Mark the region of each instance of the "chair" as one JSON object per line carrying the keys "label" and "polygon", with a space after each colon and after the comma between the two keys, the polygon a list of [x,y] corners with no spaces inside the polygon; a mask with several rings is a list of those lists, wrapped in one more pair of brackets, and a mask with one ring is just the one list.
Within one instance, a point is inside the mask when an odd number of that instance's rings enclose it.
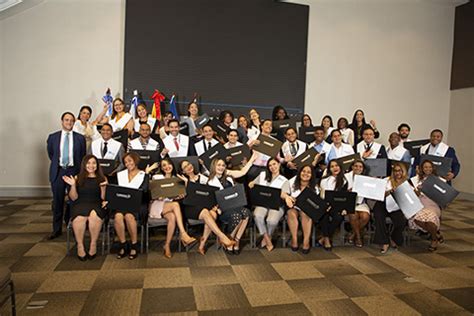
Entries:
{"label": "chair", "polygon": [[[8,300],[10,297],[11,305],[11,312],[13,316],[17,315],[16,314],[16,303],[14,285],[13,281],[11,277],[11,272],[8,268],[2,267],[0,267],[0,293],[2,293],[0,297],[1,301],[0,302],[0,307],[4,305]],[[9,289],[8,293],[9,294],[4,296],[3,294],[7,289]]]}
{"label": "chair", "polygon": [[[102,235],[101,242],[102,249],[100,254],[104,255],[105,253],[106,236],[107,230],[107,220],[106,218],[103,222],[101,230],[101,237]],[[70,235],[73,229],[72,224],[72,220],[69,220],[66,230],[67,244],[67,254],[65,255],[69,256],[70,252]]]}

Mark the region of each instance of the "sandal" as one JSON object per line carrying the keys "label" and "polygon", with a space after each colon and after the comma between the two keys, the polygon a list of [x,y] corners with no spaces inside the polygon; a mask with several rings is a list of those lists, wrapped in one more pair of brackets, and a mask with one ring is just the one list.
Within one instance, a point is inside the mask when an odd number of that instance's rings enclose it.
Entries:
{"label": "sandal", "polygon": [[434,252],[438,249],[437,248],[439,242],[438,239],[434,239],[431,241],[431,245],[428,248],[428,249],[430,252]]}
{"label": "sandal", "polygon": [[382,254],[386,254],[390,248],[390,244],[384,244],[380,250],[381,255]]}
{"label": "sandal", "polygon": [[362,238],[356,238],[355,241],[355,246],[359,248],[362,248],[363,247],[363,243],[361,239]]}
{"label": "sandal", "polygon": [[169,259],[173,258],[172,257],[171,251],[169,246],[167,247],[165,246],[167,245],[163,246],[163,254],[165,258]]}
{"label": "sandal", "polygon": [[[133,260],[137,258],[138,257],[138,253],[137,249],[138,247],[138,243],[132,243],[131,246],[130,252],[128,258],[131,260]],[[132,254],[132,252],[133,251],[136,253]]]}
{"label": "sandal", "polygon": [[206,253],[206,251],[205,242],[202,248],[201,245],[202,244],[204,240],[201,236],[200,240],[200,244],[198,248],[198,253],[202,254],[200,255],[205,255]]}
{"label": "sandal", "polygon": [[119,251],[117,255],[117,259],[121,259],[125,257],[126,255],[127,242],[123,242],[125,243],[120,243],[120,247]]}

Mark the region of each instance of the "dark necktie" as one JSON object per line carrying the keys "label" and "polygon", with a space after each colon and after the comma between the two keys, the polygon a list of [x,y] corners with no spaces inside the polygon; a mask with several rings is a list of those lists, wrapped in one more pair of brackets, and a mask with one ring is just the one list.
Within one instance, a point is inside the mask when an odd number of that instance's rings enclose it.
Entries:
{"label": "dark necktie", "polygon": [[295,145],[294,143],[290,145],[290,152],[292,156],[295,156],[297,152],[297,150]]}
{"label": "dark necktie", "polygon": [[207,150],[209,150],[212,146],[210,141],[208,142],[208,146]]}
{"label": "dark necktie", "polygon": [[371,149],[372,145],[373,144],[365,144],[365,151],[369,151]]}
{"label": "dark necktie", "polygon": [[108,143],[106,142],[104,142],[104,145],[102,151],[102,157],[103,159],[106,155],[108,151]]}

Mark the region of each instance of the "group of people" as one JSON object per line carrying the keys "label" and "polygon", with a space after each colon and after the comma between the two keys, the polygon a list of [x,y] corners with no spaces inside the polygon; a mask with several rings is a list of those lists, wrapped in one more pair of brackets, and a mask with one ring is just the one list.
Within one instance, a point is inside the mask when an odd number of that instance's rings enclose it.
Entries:
{"label": "group of people", "polygon": [[[435,165],[429,160],[420,161],[417,157],[412,157],[402,143],[410,141],[410,125],[403,123],[388,137],[389,147],[375,141],[380,136],[374,120],[367,122],[363,110],[355,111],[351,124],[345,117],[339,118],[335,126],[330,115],[324,116],[319,126],[313,126],[311,117],[306,114],[301,117],[301,127],[314,127],[313,139],[309,142],[300,141],[296,128],[290,127],[277,132],[282,141],[281,151],[273,157],[251,149],[260,144],[259,135],[271,137],[275,121],[290,119],[283,106],[275,106],[271,119],[261,119],[257,110],[251,109],[248,114],[235,118],[231,111],[223,110],[216,119],[228,127],[226,136],[216,134],[214,125],[208,123],[198,128],[197,120],[201,117],[198,104],[190,102],[186,119],[178,121],[171,112],[165,112],[160,120],[150,117],[145,104],[136,106],[135,120],[126,110],[124,101],[118,98],[113,101],[113,114],[106,118],[106,105],[95,120],[91,120],[92,110],[89,106],[81,107],[77,120],[72,112],[65,112],[61,117],[62,129],[48,136],[47,148],[50,161],[50,179],[53,196],[53,230],[49,238],[54,239],[62,234],[62,221],[71,222],[77,243],[77,255],[80,260],[93,259],[97,253],[97,240],[104,220],[112,217],[120,245],[117,258],[135,259],[138,254],[137,226],[144,224],[150,218],[164,218],[167,222],[167,233],[163,251],[165,257],[172,258],[170,244],[177,226],[180,234],[180,242],[187,246],[198,242],[198,252],[205,256],[207,239],[214,232],[220,245],[228,253],[239,254],[241,249],[240,241],[252,216],[259,234],[257,246],[271,251],[274,247],[272,238],[279,223],[285,218],[291,234],[290,245],[292,251],[301,251],[304,255],[311,250],[310,238],[313,229],[319,229],[318,246],[330,251],[333,237],[346,215],[352,229],[346,240],[357,247],[363,247],[366,227],[372,219],[375,229],[374,242],[380,245],[380,251],[384,253],[402,244],[405,226],[428,233],[431,239],[429,250],[434,251],[443,240],[440,230],[441,207],[420,191],[421,185],[428,176],[437,174]],[[152,200],[149,194],[144,194],[143,208],[139,212],[123,209],[108,209],[105,199],[106,186],[111,183],[149,192],[149,181],[177,177],[187,185],[192,182],[223,189],[242,183],[251,191],[256,184],[281,190],[281,205],[277,210],[251,205],[222,209],[219,205],[209,208],[182,204],[183,196]],[[387,183],[385,201],[375,201],[358,196],[354,210],[338,210],[331,208],[316,222],[302,209],[296,205],[297,198],[306,188],[324,197],[327,191],[352,191],[355,175],[367,175],[366,160],[385,157],[393,162]],[[442,130],[435,129],[431,132],[429,143],[421,147],[420,153],[452,158],[451,170],[443,179],[449,183],[459,173],[460,165],[453,148],[444,143]],[[227,149],[247,145],[251,151],[250,157],[243,159],[239,166],[231,165],[229,158],[215,158],[207,167],[200,158],[200,166],[196,168],[189,157],[200,156],[220,143]],[[405,217],[391,194],[404,181],[409,181],[425,207],[410,219]],[[187,233],[184,223],[189,219],[201,220],[205,226],[199,241]],[[140,157],[133,150],[159,151],[159,159],[140,170]],[[312,162],[299,167],[294,161],[309,148],[313,148],[318,152]],[[354,154],[359,155],[347,171],[337,159]],[[100,165],[102,159],[115,160],[114,170],[105,175]],[[114,133],[126,130],[129,137],[126,144],[113,139]],[[84,234],[87,227],[90,233],[90,247],[85,249]],[[389,230],[386,224],[386,217],[391,217],[393,227]],[[184,157],[177,166],[169,158]],[[302,231],[302,242],[299,238],[300,226]],[[126,238],[127,230],[130,237],[130,244]],[[69,200],[65,208],[65,195]]]}

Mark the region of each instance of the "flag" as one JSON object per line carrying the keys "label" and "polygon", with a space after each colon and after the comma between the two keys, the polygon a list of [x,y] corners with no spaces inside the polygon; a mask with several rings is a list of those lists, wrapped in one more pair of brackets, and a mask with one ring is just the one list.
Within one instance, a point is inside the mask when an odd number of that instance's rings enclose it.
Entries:
{"label": "flag", "polygon": [[134,90],[133,94],[134,94],[133,98],[131,100],[130,109],[129,111],[131,115],[133,118],[134,120],[136,117],[136,109],[138,105],[139,101],[139,99],[138,90]]}
{"label": "flag", "polygon": [[161,103],[165,100],[165,96],[159,91],[155,89],[155,90],[152,96],[151,97],[154,101],[154,103],[152,107],[152,111],[151,115],[153,118],[157,118],[159,121],[161,118]]}
{"label": "flag", "polygon": [[105,95],[104,95],[102,99],[108,106],[106,114],[106,117],[110,117],[112,115],[113,109],[113,97],[112,97],[110,88],[108,88]]}
{"label": "flag", "polygon": [[177,110],[176,99],[175,94],[173,94],[169,102],[169,109],[173,114],[174,118],[179,120],[179,115]]}

